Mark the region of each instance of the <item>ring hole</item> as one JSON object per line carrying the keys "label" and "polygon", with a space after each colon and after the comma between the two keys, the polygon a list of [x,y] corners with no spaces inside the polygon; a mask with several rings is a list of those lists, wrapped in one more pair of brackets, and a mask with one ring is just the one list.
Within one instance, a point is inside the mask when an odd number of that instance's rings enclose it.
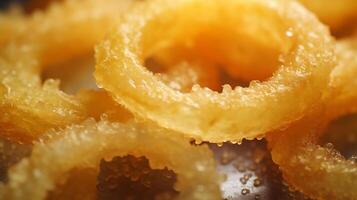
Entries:
{"label": "ring hole", "polygon": [[342,154],[345,158],[349,159],[353,157],[357,157],[357,113],[353,114],[347,115],[334,120],[330,122],[328,126],[320,140],[320,144],[326,147],[334,148]]}
{"label": "ring hole", "polygon": [[[237,8],[233,11],[225,6],[219,11],[208,14],[206,9],[201,12],[199,7],[195,8],[195,13],[190,13],[190,9],[171,12],[169,14],[163,13],[160,19],[156,19],[149,22],[146,26],[144,30],[155,30],[143,35],[143,54],[145,59],[145,63],[149,70],[153,68],[147,63],[156,63],[161,71],[157,71],[153,70],[154,73],[165,73],[183,65],[195,72],[197,77],[197,83],[203,87],[207,87],[215,91],[221,91],[223,85],[228,84],[233,88],[237,86],[248,87],[251,81],[267,81],[281,65],[280,56],[288,53],[292,49],[295,35],[291,30],[275,12],[262,8],[262,12],[253,12],[250,7],[245,8],[243,4],[241,8]],[[184,16],[178,13],[185,12]],[[183,77],[189,73],[183,73]],[[175,26],[171,26],[174,22]]]}

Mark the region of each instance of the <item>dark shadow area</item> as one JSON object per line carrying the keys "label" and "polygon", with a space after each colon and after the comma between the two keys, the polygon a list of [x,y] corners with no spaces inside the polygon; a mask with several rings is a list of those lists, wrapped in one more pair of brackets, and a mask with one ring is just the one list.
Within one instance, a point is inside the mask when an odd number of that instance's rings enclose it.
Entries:
{"label": "dark shadow area", "polygon": [[128,200],[143,200],[166,199],[171,199],[179,193],[173,188],[176,181],[176,175],[173,171],[166,169],[159,170],[150,168],[148,159],[144,157],[134,157],[129,155],[124,157],[116,157],[109,161],[102,160],[100,164],[100,171],[97,180],[98,199],[101,200],[115,199]]}

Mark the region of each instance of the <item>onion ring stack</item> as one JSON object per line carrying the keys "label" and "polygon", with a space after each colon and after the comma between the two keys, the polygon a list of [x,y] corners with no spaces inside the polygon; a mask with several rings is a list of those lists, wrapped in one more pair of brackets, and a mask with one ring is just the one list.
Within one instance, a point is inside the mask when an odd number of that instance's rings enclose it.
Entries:
{"label": "onion ring stack", "polygon": [[[331,122],[342,116],[357,113],[357,34],[335,41],[328,29],[339,38],[356,28],[357,4],[352,0],[324,2],[320,0],[309,1],[279,0],[147,0],[140,2],[133,0],[65,0],[53,2],[43,10],[31,10],[31,14],[8,10],[0,15],[0,153],[4,163],[0,166],[3,180],[8,177],[8,182],[0,184],[0,199],[96,199],[97,174],[101,171],[98,163],[103,159],[110,162],[116,156],[148,157],[152,169],[170,169],[177,174],[177,182],[174,188],[179,194],[163,199],[221,199],[220,185],[221,177],[217,172],[213,154],[206,144],[199,145],[202,141],[221,144],[225,142],[240,143],[245,139],[252,140],[267,137],[273,160],[279,167],[290,186],[302,192],[309,197],[319,199],[357,199],[357,163],[355,159],[345,158],[329,144],[324,146],[319,145]],[[53,77],[62,78],[58,71],[68,71],[71,76],[87,76],[89,70],[73,74],[73,68],[80,66],[73,61],[93,52],[94,46],[96,63],[94,75],[96,84],[105,90],[89,90],[69,77],[69,92]],[[339,135],[339,144],[345,136]],[[323,25],[318,18],[329,26]],[[303,5],[315,13],[309,12]],[[243,196],[248,190],[242,190]]]}
{"label": "onion ring stack", "polygon": [[[11,40],[2,50],[1,68],[3,81],[2,94],[3,110],[7,115],[2,118],[4,134],[15,141],[30,141],[44,134],[46,138],[52,136],[44,132],[51,128],[55,128],[78,122],[87,117],[94,117],[98,119],[104,116],[107,120],[116,121],[125,121],[132,117],[130,113],[126,112],[109,98],[105,92],[91,91],[82,91],[74,97],[66,94],[58,89],[59,81],[48,80],[42,85],[39,75],[41,70],[49,65],[77,56],[86,52],[95,42],[91,37],[84,39],[82,47],[68,51],[58,51],[64,55],[57,55],[58,59],[50,55],[57,43],[71,42],[76,36],[69,33],[67,37],[60,37],[61,41],[57,41],[55,31],[65,33],[73,20],[75,29],[82,32],[78,36],[83,34],[88,29],[99,30],[104,33],[105,29],[95,28],[103,25],[100,21],[96,21],[101,14],[110,19],[114,19],[119,16],[104,10],[110,8],[115,12],[117,4],[112,3],[103,7],[103,13],[92,5],[85,9],[82,13],[73,12],[73,17],[69,16],[68,22],[63,22],[65,25],[54,26],[42,29],[38,27],[33,29],[43,31],[28,37],[24,33],[19,33],[15,42]],[[144,139],[149,136],[153,141],[157,139],[182,154],[188,149],[193,156],[197,150],[199,159],[187,160],[183,163],[177,163],[175,153],[167,165],[172,166],[178,171],[179,177],[178,189],[182,191],[181,198],[204,199],[215,199],[220,195],[213,158],[210,151],[205,147],[191,147],[188,141],[181,138],[170,138],[176,144],[171,144],[165,139],[160,137],[156,127],[148,127],[148,133],[142,133],[146,128],[140,125],[140,131],[134,131],[136,125],[126,124],[127,128]],[[35,199],[45,195],[52,183],[48,183],[45,187],[28,194],[26,192],[26,184],[14,190],[6,189],[1,194],[4,199],[21,199],[28,197]],[[83,4],[68,2],[51,7],[47,14],[40,17],[39,24],[52,21],[50,13],[57,15],[70,7],[74,8]],[[40,161],[40,169],[29,166],[28,170],[45,170],[51,168],[42,165],[44,148],[51,148],[51,142],[46,140],[44,144],[35,144],[32,156],[38,154]],[[184,76],[182,72],[177,72],[172,75],[183,75],[178,79],[170,83],[180,86],[194,83],[198,80],[189,80],[190,76]],[[76,141],[75,146],[70,147],[69,152],[62,155],[70,155],[75,148],[79,150],[78,146],[93,145],[87,141]],[[158,156],[154,163],[156,167],[160,167],[164,155],[152,153],[148,156]],[[13,181],[11,177],[17,177],[19,172],[10,172],[10,183],[5,188],[18,184],[17,179]],[[61,171],[63,166],[57,165],[59,173],[66,173],[81,164],[73,163],[67,171]],[[136,144],[131,151],[124,153],[139,154],[139,150]],[[43,36],[48,36],[48,42],[37,41]],[[93,138],[98,145],[102,145],[103,141]],[[86,137],[89,130],[85,129],[82,136]],[[94,34],[97,41],[103,35]],[[53,157],[49,155],[49,163],[53,164]],[[98,137],[105,136],[99,129]],[[212,180],[207,176],[205,172],[212,174]],[[18,54],[22,55],[22,59],[15,59]],[[77,15],[84,18],[78,22]],[[95,1],[86,1],[89,6]],[[54,132],[61,136],[67,133]],[[108,24],[104,24],[106,29],[111,28]],[[58,157],[59,160],[64,159],[68,162],[65,157]],[[38,187],[44,183],[40,179]],[[123,137],[131,136],[124,132]],[[37,147],[42,145],[41,149],[37,152]],[[170,80],[170,73],[165,79]],[[93,20],[89,17],[96,14]],[[116,23],[109,19],[108,23]],[[102,157],[98,154],[97,161]],[[119,147],[113,143],[113,148]],[[192,73],[197,79],[196,72]],[[70,140],[72,136],[63,140]],[[107,149],[107,153],[114,153]],[[74,161],[81,160],[74,157]],[[21,167],[21,163],[14,168]],[[110,122],[101,122],[102,125]],[[157,129],[164,133],[165,130]],[[31,22],[27,22],[30,28]],[[62,148],[56,150],[65,151]],[[81,26],[87,28],[82,30]],[[196,185],[199,181],[203,183]],[[151,133],[155,137],[150,137]],[[111,137],[107,139],[113,141]],[[197,176],[201,173],[201,178]],[[52,180],[54,185],[56,180]],[[94,10],[88,9],[93,7]],[[152,148],[151,152],[156,148]]]}
{"label": "onion ring stack", "polygon": [[[33,14],[33,17],[24,22],[25,26],[22,31],[16,32],[16,39],[8,41],[6,46],[2,49],[0,61],[2,71],[0,78],[2,81],[0,93],[2,97],[1,100],[1,109],[6,115],[0,116],[0,126],[3,129],[1,134],[7,137],[24,142],[28,142],[36,138],[50,128],[62,127],[72,123],[80,122],[88,117],[87,109],[76,96],[69,95],[59,90],[59,82],[51,79],[42,82],[39,76],[43,70],[56,63],[85,54],[91,51],[93,45],[120,19],[120,15],[124,10],[129,8],[134,2],[130,0],[107,0],[97,6],[98,2],[91,0],[84,1],[66,1],[62,3],[53,5],[42,13]],[[183,80],[179,80],[171,81],[174,86],[178,87],[180,83],[174,84],[177,81],[184,85],[183,81],[190,82],[184,79],[184,72],[180,72]],[[205,84],[210,84],[208,80],[191,80],[201,82]],[[31,34],[25,34],[30,30],[36,30]],[[177,75],[177,73],[165,78],[173,77]],[[63,20],[63,13],[68,13]],[[85,34],[85,38],[80,37]],[[191,72],[197,75],[199,73]],[[60,23],[52,23],[58,21]],[[63,50],[68,48],[71,50]],[[21,55],[20,59],[17,55]]]}

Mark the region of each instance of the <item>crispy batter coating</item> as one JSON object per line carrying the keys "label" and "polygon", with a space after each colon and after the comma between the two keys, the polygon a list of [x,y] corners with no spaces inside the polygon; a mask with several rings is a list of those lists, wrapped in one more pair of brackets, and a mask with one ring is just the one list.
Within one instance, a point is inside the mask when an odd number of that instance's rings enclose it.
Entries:
{"label": "crispy batter coating", "polygon": [[[46,130],[50,128],[62,126],[79,121],[85,117],[85,109],[75,97],[66,94],[59,90],[59,81],[52,80],[48,80],[42,83],[40,79],[38,70],[33,70],[38,63],[31,56],[26,60],[18,60],[15,62],[9,62],[3,59],[0,59],[1,74],[0,75],[1,82],[0,89],[1,100],[0,109],[3,115],[0,115],[0,125],[2,130],[1,134],[6,137],[25,142],[34,139]],[[24,59],[24,55],[19,59]]]}
{"label": "crispy batter coating", "polygon": [[[357,47],[356,38],[350,38],[337,43],[338,64],[331,74],[330,88],[327,90],[326,109],[319,109],[286,129],[286,130],[274,132],[267,135],[273,159],[280,167],[283,173],[285,178],[291,185],[310,197],[318,199],[357,199],[357,194],[355,187],[357,184],[357,163],[352,159],[347,159],[344,157],[330,145],[324,146],[319,146],[318,143],[323,133],[333,131],[341,137],[345,136],[345,140],[349,139],[342,133],[338,131],[346,131],[342,125],[338,130],[325,130],[329,123],[339,117],[347,114],[356,113],[357,87],[356,77],[357,73]],[[340,143],[342,138],[339,138]]]}
{"label": "crispy batter coating", "polygon": [[350,113],[357,112],[357,73],[357,35],[338,41],[336,49],[337,54],[338,58],[338,64],[333,70],[331,74],[330,88],[328,92],[329,93],[328,106],[328,110],[327,112],[331,119],[335,117]]}
{"label": "crispy batter coating", "polygon": [[16,7],[12,9],[11,9],[6,12],[0,12],[0,47],[1,47],[12,38],[14,37],[14,33],[20,32],[24,27],[24,22],[26,21],[26,17],[22,11],[22,10],[17,7]]}
{"label": "crispy batter coating", "polygon": [[86,109],[77,97],[65,93],[59,90],[59,81],[50,79],[42,81],[40,77],[43,69],[51,64],[71,58],[91,51],[95,43],[101,39],[105,33],[120,19],[119,15],[129,8],[131,0],[106,0],[105,3],[92,0],[78,1],[73,1],[69,0],[62,3],[54,4],[47,10],[34,14],[31,18],[26,20],[25,27],[20,31],[15,33],[14,39],[6,43],[5,47],[1,48],[0,56],[0,109],[3,114],[0,117],[0,126],[2,130],[1,134],[6,137],[24,142],[28,142],[36,138],[50,128],[62,127],[74,123],[79,122],[87,118],[88,114]]}
{"label": "crispy batter coating", "polygon": [[317,119],[321,119],[321,114],[315,114],[298,122],[291,126],[286,130],[268,134],[267,137],[271,150],[272,155],[274,162],[278,164],[283,173],[285,179],[290,185],[312,198],[317,199],[357,199],[357,194],[355,189],[357,178],[357,163],[353,160],[346,159],[338,152],[334,148],[327,146],[321,146],[317,145],[318,141],[324,127]]}
{"label": "crispy batter coating", "polygon": [[[326,27],[296,1],[276,0],[149,0],[139,3],[134,0],[62,0],[49,5],[43,11],[29,8],[30,16],[16,8],[0,15],[0,179],[6,181],[8,168],[23,159],[9,171],[9,182],[0,184],[0,199],[97,199],[97,179],[100,160],[113,161],[116,156],[146,156],[149,160],[151,169],[172,169],[177,175],[177,182],[174,189],[180,192],[176,199],[220,199],[219,179],[212,153],[205,144],[200,146],[192,146],[184,136],[196,139],[196,143],[203,141],[218,143],[229,141],[235,144],[245,139],[261,138],[268,132],[267,137],[274,162],[279,165],[287,182],[313,199],[357,199],[357,159],[346,159],[330,145],[320,146],[319,142],[326,132],[352,131],[356,126],[356,120],[350,127],[336,126],[331,130],[327,124],[344,114],[357,113],[357,36],[336,42],[337,63],[334,56],[334,43]],[[338,36],[347,34],[356,27],[357,13],[357,0],[299,0]],[[59,76],[57,67],[71,72],[79,64],[71,60],[91,53],[95,44],[118,22],[122,22],[113,31],[96,49],[96,80],[105,90],[83,90],[80,81],[69,80],[68,85],[60,89],[60,81],[45,77],[44,73],[48,70]],[[122,21],[122,15],[134,5],[138,6]],[[341,134],[336,137],[341,147],[347,136]],[[140,174],[135,170],[127,173],[128,177],[135,179]],[[22,142],[29,143],[35,140],[33,152],[29,157],[32,145],[16,145]],[[35,7],[49,1],[33,1]],[[77,76],[86,77],[88,70]]]}
{"label": "crispy batter coating", "polygon": [[109,160],[116,156],[123,156],[129,154],[135,156],[145,156],[149,159],[151,168],[156,169],[160,169],[167,167],[172,170],[177,174],[177,182],[174,188],[180,192],[177,199],[220,199],[219,179],[220,179],[216,172],[214,159],[212,153],[206,145],[198,146],[190,145],[189,141],[183,138],[180,134],[172,133],[168,130],[157,127],[153,125],[131,122],[125,124],[111,123],[105,120],[97,123],[93,120],[89,120],[81,124],[69,127],[63,131],[50,133],[46,135],[47,140],[46,144],[42,143],[35,143],[31,157],[23,160],[20,163],[10,170],[8,184],[0,186],[0,198],[9,200],[18,199],[44,199],[48,191],[55,189],[55,184],[59,181],[65,179],[67,174],[74,168],[97,168],[101,158]]}
{"label": "crispy batter coating", "polygon": [[[38,11],[34,13],[28,18],[23,18],[23,22],[19,25],[22,28],[13,28],[17,30],[10,35],[13,35],[6,45],[16,45],[18,49],[19,47],[31,49],[38,55],[41,65],[45,66],[65,60],[71,57],[85,54],[91,51],[95,43],[101,40],[108,30],[119,21],[122,14],[130,8],[134,1],[130,0],[105,0],[101,2],[93,0],[86,0],[82,1],[74,0],[67,0],[60,3],[54,3],[47,9],[43,11]],[[3,20],[4,26],[0,24],[4,29],[9,28],[13,26],[6,26],[7,21]],[[13,19],[9,18],[10,22]],[[11,22],[14,26],[16,25]]]}

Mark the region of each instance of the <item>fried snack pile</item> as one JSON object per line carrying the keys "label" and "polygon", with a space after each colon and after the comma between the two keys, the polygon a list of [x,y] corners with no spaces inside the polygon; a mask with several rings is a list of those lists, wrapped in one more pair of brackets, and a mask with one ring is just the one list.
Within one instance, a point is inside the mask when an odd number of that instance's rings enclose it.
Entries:
{"label": "fried snack pile", "polygon": [[[222,199],[221,183],[225,177],[217,167],[213,148],[208,148],[208,143],[221,145],[226,142],[238,145],[247,140],[266,138],[271,155],[290,187],[313,199],[357,199],[357,160],[342,153],[343,142],[349,143],[356,133],[357,95],[357,5],[355,0],[332,1],[310,0],[174,0],[65,0],[49,2],[32,1],[29,7],[5,10],[0,13],[0,106],[1,170],[0,199],[12,200],[34,199],[98,199],[98,181],[108,181],[100,176],[103,162],[114,162],[119,157],[131,156],[117,170],[127,180],[146,190],[153,196],[144,199]],[[345,115],[350,115],[347,127],[330,125]],[[337,142],[336,150],[331,143],[320,145],[324,138]],[[172,188],[163,181],[171,178],[175,176]],[[159,185],[159,193],[155,194],[153,185]],[[158,178],[161,172],[166,178]],[[110,174],[107,180],[115,180]],[[148,159],[147,164],[139,159]]]}

